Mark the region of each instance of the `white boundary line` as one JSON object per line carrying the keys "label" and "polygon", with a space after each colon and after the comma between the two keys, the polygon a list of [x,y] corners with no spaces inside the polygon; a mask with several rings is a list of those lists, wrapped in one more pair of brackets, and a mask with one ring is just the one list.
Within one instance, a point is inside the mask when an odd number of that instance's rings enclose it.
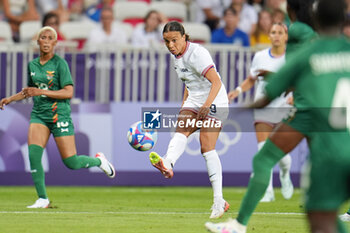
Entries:
{"label": "white boundary line", "polygon": [[[114,214],[135,215],[139,215],[137,214],[144,215],[150,215],[148,214],[155,215],[200,215],[209,214],[209,212],[127,212],[119,211],[121,212],[116,211],[96,212],[83,212],[61,211],[50,211],[46,210],[44,211],[38,210],[40,211],[0,211],[0,214]],[[304,213],[288,212],[254,212],[253,215],[297,215],[302,216],[306,215]],[[238,212],[230,212],[227,214],[238,214]]]}

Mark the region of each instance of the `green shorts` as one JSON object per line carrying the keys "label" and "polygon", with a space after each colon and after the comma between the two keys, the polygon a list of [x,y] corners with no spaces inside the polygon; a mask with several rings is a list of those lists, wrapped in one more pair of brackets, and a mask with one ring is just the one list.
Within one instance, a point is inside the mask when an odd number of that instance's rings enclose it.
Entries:
{"label": "green shorts", "polygon": [[33,114],[31,116],[30,123],[37,123],[42,124],[48,127],[50,131],[53,135],[54,137],[69,136],[74,135],[74,126],[71,118],[64,119],[56,122],[57,123],[50,122],[43,120],[39,117],[38,117]]}
{"label": "green shorts", "polygon": [[302,184],[305,184],[305,207],[307,211],[336,211],[350,196],[350,159],[341,159],[336,157],[322,160],[313,161],[312,156],[321,156],[318,154],[310,155],[311,159],[311,166],[308,166],[308,171],[303,175]]}
{"label": "green shorts", "polygon": [[[283,124],[284,123],[288,125],[294,129],[307,136],[312,132],[312,118],[308,110],[299,110],[295,111],[296,108],[292,108],[288,118],[283,120]],[[293,111],[294,109],[294,113]]]}

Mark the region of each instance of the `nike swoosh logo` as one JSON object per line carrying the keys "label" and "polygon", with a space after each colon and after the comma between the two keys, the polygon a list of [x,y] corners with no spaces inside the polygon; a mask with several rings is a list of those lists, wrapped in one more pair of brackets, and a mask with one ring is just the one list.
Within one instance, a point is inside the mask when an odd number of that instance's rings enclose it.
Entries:
{"label": "nike swoosh logo", "polygon": [[217,174],[215,173],[209,176],[209,178],[210,178],[215,175]]}

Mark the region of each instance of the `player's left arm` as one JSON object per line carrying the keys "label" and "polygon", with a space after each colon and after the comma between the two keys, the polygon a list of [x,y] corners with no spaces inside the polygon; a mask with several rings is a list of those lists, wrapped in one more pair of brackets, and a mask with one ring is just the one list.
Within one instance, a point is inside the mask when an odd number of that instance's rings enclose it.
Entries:
{"label": "player's left arm", "polygon": [[199,110],[197,117],[197,119],[205,119],[210,110],[210,107],[217,95],[221,87],[222,83],[220,78],[214,67],[213,67],[209,69],[205,75],[205,79],[206,77],[211,83],[212,84],[211,87],[209,94],[205,102],[201,108]]}
{"label": "player's left arm", "polygon": [[74,89],[72,85],[67,85],[62,88],[63,89],[57,90],[45,90],[34,87],[28,87],[23,89],[22,92],[24,93],[25,97],[30,97],[35,96],[44,95],[50,98],[57,99],[71,99],[73,95]]}

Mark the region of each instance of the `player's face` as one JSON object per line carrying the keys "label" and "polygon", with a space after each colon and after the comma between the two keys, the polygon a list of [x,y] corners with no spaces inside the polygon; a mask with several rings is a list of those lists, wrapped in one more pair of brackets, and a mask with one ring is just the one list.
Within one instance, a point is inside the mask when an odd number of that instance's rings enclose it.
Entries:
{"label": "player's face", "polygon": [[275,24],[271,27],[269,35],[269,37],[271,41],[272,45],[272,46],[277,47],[281,46],[285,46],[286,43],[288,38],[288,35],[283,25]]}
{"label": "player's face", "polygon": [[175,55],[182,55],[186,48],[186,37],[185,35],[181,35],[181,33],[177,31],[171,31],[163,33],[163,38],[166,46],[171,53]]}
{"label": "player's face", "polygon": [[39,46],[41,54],[42,53],[49,53],[53,52],[55,46],[57,42],[57,40],[56,40],[53,32],[49,30],[45,30],[47,31],[44,31],[40,34],[38,39],[37,42]]}

